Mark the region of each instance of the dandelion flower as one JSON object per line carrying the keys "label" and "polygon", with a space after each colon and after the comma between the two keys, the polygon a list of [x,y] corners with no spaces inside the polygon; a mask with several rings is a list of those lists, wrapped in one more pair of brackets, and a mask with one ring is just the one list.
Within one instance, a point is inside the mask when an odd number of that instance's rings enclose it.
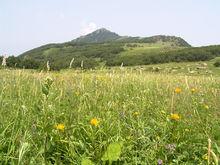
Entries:
{"label": "dandelion flower", "polygon": [[134,116],[139,116],[140,114],[140,113],[136,111],[136,112],[133,113]]}
{"label": "dandelion flower", "polygon": [[176,121],[180,120],[180,116],[177,114],[171,114],[170,117],[170,119]]}
{"label": "dandelion flower", "polygon": [[90,124],[93,126],[98,126],[99,122],[97,118],[93,118],[92,120],[91,118]]}
{"label": "dandelion flower", "polygon": [[182,90],[180,89],[182,88],[177,87],[176,89],[175,87],[175,93],[179,94],[179,92],[180,94]]}
{"label": "dandelion flower", "polygon": [[61,124],[54,125],[56,126],[54,127],[58,130],[63,132],[65,128],[65,125],[61,123]]}

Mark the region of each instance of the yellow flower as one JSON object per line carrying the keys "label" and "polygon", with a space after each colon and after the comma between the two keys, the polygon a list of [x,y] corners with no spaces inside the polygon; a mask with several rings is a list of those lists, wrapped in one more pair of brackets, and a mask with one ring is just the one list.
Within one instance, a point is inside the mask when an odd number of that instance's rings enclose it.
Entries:
{"label": "yellow flower", "polygon": [[208,105],[204,105],[204,108],[208,110],[209,108],[209,106]]}
{"label": "yellow flower", "polygon": [[180,116],[177,114],[171,114],[170,117],[170,119],[176,121],[180,120]]}
{"label": "yellow flower", "polygon": [[193,87],[191,90],[192,93],[195,93],[196,91],[195,87],[194,89]]}
{"label": "yellow flower", "polygon": [[182,88],[177,87],[176,89],[175,87],[175,93],[179,94],[179,92],[180,94],[182,90],[180,89]]}
{"label": "yellow flower", "polygon": [[140,114],[140,113],[136,111],[137,112],[132,113],[135,115],[133,116],[139,116]]}
{"label": "yellow flower", "polygon": [[205,154],[201,157],[205,160],[209,159],[208,158],[208,155],[206,154]]}
{"label": "yellow flower", "polygon": [[56,126],[55,124],[55,129],[56,129],[63,132],[65,128],[65,125],[63,124],[57,124]]}
{"label": "yellow flower", "polygon": [[97,118],[93,118],[92,120],[91,118],[90,124],[93,126],[98,126],[99,122]]}

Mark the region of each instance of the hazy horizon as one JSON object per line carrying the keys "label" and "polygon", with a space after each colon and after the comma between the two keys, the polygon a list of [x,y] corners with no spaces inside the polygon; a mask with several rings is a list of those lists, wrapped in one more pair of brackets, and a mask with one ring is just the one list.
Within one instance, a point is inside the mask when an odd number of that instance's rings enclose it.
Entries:
{"label": "hazy horizon", "polygon": [[45,1],[41,0],[35,1],[31,0],[27,1],[23,0],[2,0],[0,3],[0,55],[18,55],[24,52],[48,43],[59,43],[69,41],[100,28],[105,28],[120,35],[139,36],[144,37],[156,35],[169,35],[182,37],[190,44],[194,46],[203,46],[220,44],[220,23],[218,19],[220,15],[220,1],[214,0],[213,1],[207,0],[186,0],[182,2],[171,0],[167,1],[159,0],[138,0],[134,2],[122,0],[118,1],[114,0],[108,1],[95,0],[93,1],[83,0],[76,2],[69,0],[57,1],[59,0],[49,0]]}

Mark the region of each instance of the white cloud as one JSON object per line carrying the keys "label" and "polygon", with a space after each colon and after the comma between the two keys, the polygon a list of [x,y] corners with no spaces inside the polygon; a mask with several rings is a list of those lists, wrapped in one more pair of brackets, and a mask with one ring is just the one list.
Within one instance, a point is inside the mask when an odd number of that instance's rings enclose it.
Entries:
{"label": "white cloud", "polygon": [[94,22],[88,22],[90,23],[84,22],[82,22],[81,25],[81,32],[80,30],[81,35],[86,35],[93,32],[93,31],[97,30],[98,27],[97,26]]}

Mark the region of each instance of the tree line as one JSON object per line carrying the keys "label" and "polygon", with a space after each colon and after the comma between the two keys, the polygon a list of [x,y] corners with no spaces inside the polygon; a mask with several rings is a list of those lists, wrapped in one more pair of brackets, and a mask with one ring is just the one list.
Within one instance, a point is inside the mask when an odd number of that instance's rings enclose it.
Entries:
{"label": "tree line", "polygon": [[147,65],[152,64],[166,63],[173,62],[187,62],[204,61],[208,61],[217,57],[220,57],[220,46],[209,46],[205,47],[202,47],[186,48],[161,52],[157,51],[153,52],[148,52],[133,56],[119,56],[115,58],[108,61],[107,64],[109,66],[116,66],[121,65],[122,61],[125,66]]}

